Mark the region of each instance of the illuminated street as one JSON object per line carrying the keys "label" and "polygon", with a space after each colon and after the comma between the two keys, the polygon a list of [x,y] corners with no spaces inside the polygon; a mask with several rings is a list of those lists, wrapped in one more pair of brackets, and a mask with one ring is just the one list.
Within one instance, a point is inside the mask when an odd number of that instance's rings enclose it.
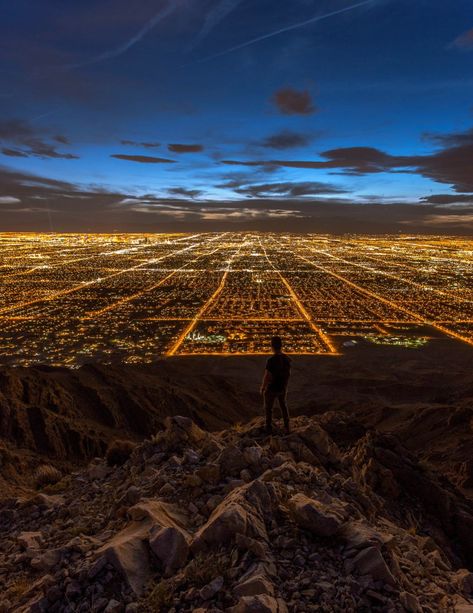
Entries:
{"label": "illuminated street", "polygon": [[78,365],[90,361],[147,363],[162,355],[249,354],[267,353],[270,336],[281,333],[288,353],[337,355],[343,351],[346,340],[363,338],[375,343],[417,345],[433,337],[448,336],[473,345],[473,242],[463,239],[419,236],[339,237],[324,235],[255,234],[251,233],[155,234],[146,235],[22,234],[1,234],[0,358],[3,363],[26,365],[39,362],[60,365]]}

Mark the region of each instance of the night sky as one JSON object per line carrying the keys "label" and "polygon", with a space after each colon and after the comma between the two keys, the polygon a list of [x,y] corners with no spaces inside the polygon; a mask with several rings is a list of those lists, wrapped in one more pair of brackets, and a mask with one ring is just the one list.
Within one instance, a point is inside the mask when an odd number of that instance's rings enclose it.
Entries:
{"label": "night sky", "polygon": [[242,229],[336,232],[472,233],[473,229],[473,3],[469,0],[376,0],[354,3],[342,0],[22,0],[1,3],[0,32],[0,230],[109,231],[178,231]]}

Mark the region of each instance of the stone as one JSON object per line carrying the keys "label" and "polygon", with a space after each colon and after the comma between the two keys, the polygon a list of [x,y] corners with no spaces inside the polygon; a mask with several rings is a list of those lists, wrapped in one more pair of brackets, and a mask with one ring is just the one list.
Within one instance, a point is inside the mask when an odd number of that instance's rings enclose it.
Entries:
{"label": "stone", "polygon": [[124,609],[124,608],[123,604],[116,600],[115,599],[111,599],[108,603],[104,611],[104,613],[122,613]]}
{"label": "stone", "polygon": [[32,559],[31,562],[31,567],[36,570],[43,571],[48,571],[55,567],[59,563],[61,559],[61,551],[58,549],[52,549],[45,552],[41,555]]}
{"label": "stone", "polygon": [[222,589],[224,584],[224,580],[222,576],[218,576],[213,580],[202,588],[199,593],[200,597],[203,601],[210,600],[214,596]]}
{"label": "stone", "polygon": [[218,545],[233,538],[238,534],[245,534],[247,530],[248,518],[246,511],[239,505],[233,504],[222,508],[218,507],[212,514],[208,522],[201,528],[197,532],[192,543],[192,547],[193,551],[198,551],[208,545]]}
{"label": "stone", "polygon": [[380,551],[377,547],[372,546],[362,550],[357,554],[353,560],[354,569],[355,568],[359,575],[371,575],[375,579],[383,582],[394,587],[397,585],[395,580]]}
{"label": "stone", "polygon": [[222,473],[228,476],[234,476],[239,475],[241,471],[245,468],[247,464],[243,454],[239,448],[233,445],[229,445],[222,450],[217,459]]}
{"label": "stone", "polygon": [[44,542],[43,537],[41,532],[35,531],[37,532],[22,532],[18,535],[17,540],[18,544],[24,549],[30,552],[40,549]]}
{"label": "stone", "polygon": [[461,591],[469,595],[473,595],[473,573],[472,573],[466,569],[459,569],[455,574],[452,579],[454,584],[459,587]]}
{"label": "stone", "polygon": [[175,488],[174,487],[171,483],[167,482],[160,488],[159,493],[162,495],[167,496],[171,495],[175,492]]}
{"label": "stone", "polygon": [[100,463],[98,464],[94,463],[88,466],[88,476],[90,480],[102,480],[106,478],[111,472],[112,468],[107,466],[105,463]]}
{"label": "stone", "polygon": [[337,535],[345,542],[347,548],[360,549],[364,549],[371,546],[380,546],[385,545],[393,541],[394,537],[392,534],[389,534],[373,528],[359,521],[349,521],[344,524]]}
{"label": "stone", "polygon": [[219,482],[221,477],[220,468],[219,464],[214,464],[210,463],[196,470],[196,475],[205,483],[215,484]]}
{"label": "stone", "polygon": [[99,549],[98,553],[105,556],[107,563],[111,564],[124,578],[134,593],[138,595],[142,595],[148,582],[152,575],[148,549],[145,540],[147,530],[132,526],[120,532],[108,543],[103,547]]}
{"label": "stone", "polygon": [[309,531],[316,536],[327,537],[335,535],[340,529],[342,522],[338,514],[325,505],[316,500],[309,498],[303,494],[297,494],[290,499],[288,505],[292,519],[301,527]]}
{"label": "stone", "polygon": [[271,596],[265,595],[258,595],[256,596],[248,596],[240,598],[238,602],[235,606],[228,609],[228,613],[289,613],[285,603],[281,598],[277,599]]}
{"label": "stone", "polygon": [[262,451],[261,447],[253,446],[251,447],[246,447],[243,452],[243,456],[246,463],[253,466],[257,466],[261,462],[262,456]]}
{"label": "stone", "polygon": [[185,535],[180,529],[173,527],[162,528],[149,538],[149,546],[164,568],[164,575],[167,577],[172,575],[184,565],[187,559],[189,552],[189,546]]}
{"label": "stone", "polygon": [[274,596],[274,587],[271,582],[264,574],[260,573],[261,574],[255,574],[247,578],[243,581],[236,585],[233,591],[236,597],[253,596],[264,594]]}
{"label": "stone", "polygon": [[422,613],[422,608],[417,598],[413,594],[404,591],[399,593],[399,600],[408,613]]}

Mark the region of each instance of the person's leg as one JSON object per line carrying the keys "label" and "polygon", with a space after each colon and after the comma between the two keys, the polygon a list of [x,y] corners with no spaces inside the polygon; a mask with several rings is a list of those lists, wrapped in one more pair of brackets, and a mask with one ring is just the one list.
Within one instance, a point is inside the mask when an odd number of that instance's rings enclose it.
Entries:
{"label": "person's leg", "polygon": [[264,395],[264,406],[266,418],[266,430],[269,435],[272,431],[272,410],[274,402],[274,396],[270,391],[266,391]]}
{"label": "person's leg", "polygon": [[287,433],[289,433],[290,429],[289,418],[289,413],[286,401],[286,391],[278,396],[279,405],[281,410],[282,415],[285,427]]}

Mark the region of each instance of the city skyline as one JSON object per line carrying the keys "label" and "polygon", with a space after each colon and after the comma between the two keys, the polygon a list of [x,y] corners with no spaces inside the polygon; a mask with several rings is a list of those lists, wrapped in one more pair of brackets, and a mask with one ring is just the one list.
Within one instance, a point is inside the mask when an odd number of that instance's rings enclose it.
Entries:
{"label": "city skyline", "polygon": [[240,230],[348,233],[380,233],[471,234],[473,227],[473,116],[471,62],[473,55],[473,8],[467,0],[453,2],[392,0],[297,0],[293,2],[234,0],[140,0],[132,5],[124,0],[83,0],[60,7],[52,0],[34,4],[20,0],[2,8],[0,70],[0,231],[114,232],[235,231]]}

